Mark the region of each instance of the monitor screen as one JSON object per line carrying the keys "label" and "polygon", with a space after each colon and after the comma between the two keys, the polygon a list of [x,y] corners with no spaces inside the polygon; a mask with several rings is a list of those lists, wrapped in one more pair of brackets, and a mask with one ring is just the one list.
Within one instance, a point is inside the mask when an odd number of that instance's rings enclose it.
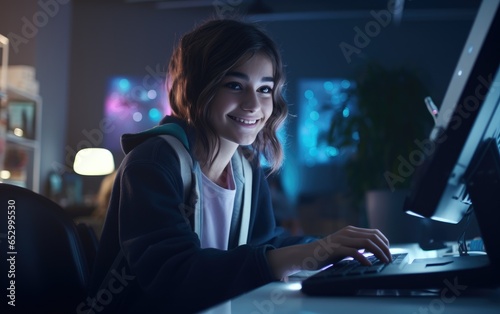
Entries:
{"label": "monitor screen", "polygon": [[499,1],[484,0],[479,9],[438,113],[435,126],[429,138],[421,141],[420,149],[425,158],[414,174],[411,191],[405,202],[404,209],[407,213],[449,223],[459,223],[473,205],[467,186],[467,173],[476,166],[474,156],[485,141],[495,141],[495,150],[498,150],[500,133],[500,107],[499,103],[500,87],[500,53],[498,46],[500,31]]}

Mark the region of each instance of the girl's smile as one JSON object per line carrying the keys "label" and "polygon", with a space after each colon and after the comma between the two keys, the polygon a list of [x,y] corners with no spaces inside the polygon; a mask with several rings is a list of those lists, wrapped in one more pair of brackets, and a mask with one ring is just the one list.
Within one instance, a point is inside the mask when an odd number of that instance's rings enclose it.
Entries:
{"label": "girl's smile", "polygon": [[251,145],[255,140],[258,134],[262,129],[273,111],[273,100],[272,93],[274,85],[273,72],[273,64],[267,55],[259,51],[249,59],[238,65],[229,71],[222,81],[220,86],[217,91],[212,104],[210,119],[221,142],[221,148],[226,147],[226,148],[233,147],[232,151],[239,145]]}

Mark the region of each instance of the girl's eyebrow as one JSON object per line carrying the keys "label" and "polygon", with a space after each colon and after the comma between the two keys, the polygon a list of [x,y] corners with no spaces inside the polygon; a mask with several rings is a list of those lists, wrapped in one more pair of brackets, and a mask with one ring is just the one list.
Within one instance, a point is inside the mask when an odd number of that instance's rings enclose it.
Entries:
{"label": "girl's eyebrow", "polygon": [[[236,71],[231,71],[226,73],[226,76],[232,76],[240,78],[245,80],[248,81],[250,80],[249,76],[244,73]],[[274,81],[273,77],[269,77],[265,76],[267,77],[262,77],[261,81],[264,82],[274,82]]]}

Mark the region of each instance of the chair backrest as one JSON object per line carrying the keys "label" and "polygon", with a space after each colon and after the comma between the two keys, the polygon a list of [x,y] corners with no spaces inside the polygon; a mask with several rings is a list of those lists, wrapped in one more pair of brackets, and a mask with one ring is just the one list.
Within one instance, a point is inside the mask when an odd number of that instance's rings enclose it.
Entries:
{"label": "chair backrest", "polygon": [[77,222],[76,225],[77,231],[83,246],[84,253],[86,257],[87,265],[89,270],[92,270],[93,268],[94,261],[96,257],[98,245],[98,239],[95,230],[85,222]]}
{"label": "chair backrest", "polygon": [[[2,287],[14,287],[6,293],[15,295],[16,310],[24,309],[41,313],[75,313],[78,304],[85,301],[89,270],[82,245],[75,224],[58,204],[30,190],[9,184],[0,183],[0,211],[2,216],[0,220],[0,233],[8,236],[0,238],[1,274]],[[6,275],[10,271],[15,274],[11,278]]]}

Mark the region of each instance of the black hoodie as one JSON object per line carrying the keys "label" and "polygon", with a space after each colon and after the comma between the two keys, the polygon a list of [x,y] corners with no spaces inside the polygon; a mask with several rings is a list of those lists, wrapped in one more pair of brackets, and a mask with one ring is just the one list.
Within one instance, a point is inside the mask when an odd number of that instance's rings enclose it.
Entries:
{"label": "black hoodie", "polygon": [[[266,259],[266,251],[273,248],[312,241],[310,237],[290,237],[280,228],[276,227],[269,188],[263,172],[257,164],[253,163],[252,202],[247,245],[236,246],[231,240],[229,250],[202,249],[198,237],[179,209],[184,199],[183,184],[177,155],[167,142],[158,136],[166,127],[172,135],[172,126],[165,126],[173,123],[175,129],[180,126],[188,136],[181,140],[187,148],[194,142],[193,132],[182,121],[166,116],[159,127],[138,134],[122,136],[122,146],[127,154],[118,171],[98,251],[90,287],[90,298],[78,309],[81,314],[90,309],[97,313],[127,313],[189,313],[199,311],[270,282],[274,280]],[[200,171],[198,166],[194,171]]]}

